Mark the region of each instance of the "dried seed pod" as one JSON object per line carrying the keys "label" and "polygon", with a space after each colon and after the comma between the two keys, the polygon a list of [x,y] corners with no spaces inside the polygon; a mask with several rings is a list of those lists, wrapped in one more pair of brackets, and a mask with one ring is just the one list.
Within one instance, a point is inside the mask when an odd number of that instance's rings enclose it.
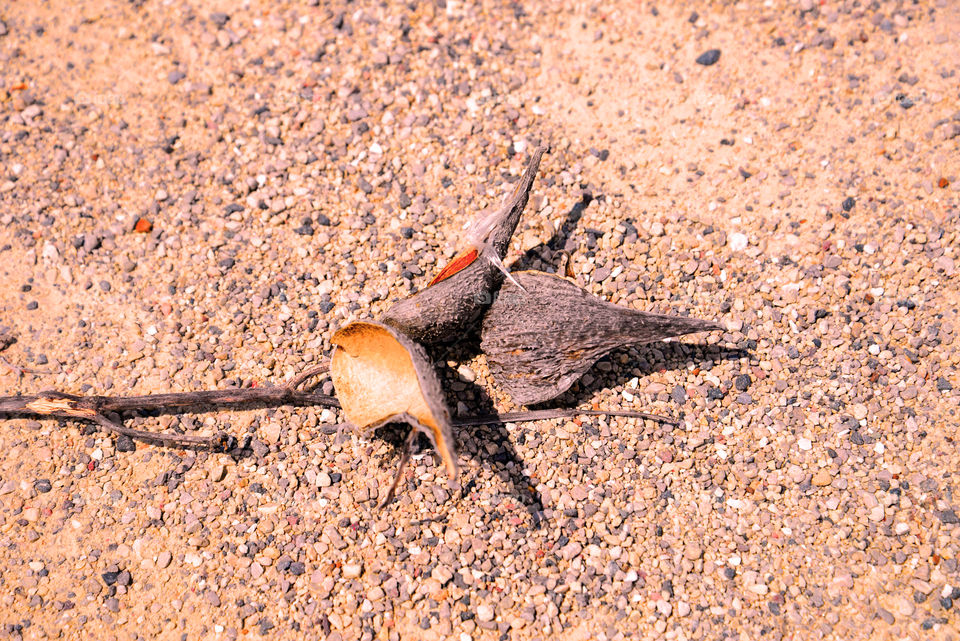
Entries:
{"label": "dried seed pod", "polygon": [[331,358],[330,371],[339,401],[348,421],[363,430],[370,431],[389,422],[407,422],[412,429],[404,451],[396,479],[384,502],[390,498],[402,472],[415,432],[422,432],[428,437],[440,456],[451,479],[457,478],[458,466],[450,416],[437,375],[424,349],[398,330],[376,322],[354,322],[338,330],[331,339],[335,349]]}
{"label": "dried seed pod", "polygon": [[499,210],[477,222],[484,231],[481,238],[471,237],[456,258],[422,291],[393,305],[382,317],[383,322],[399,329],[418,342],[429,344],[447,341],[461,336],[475,324],[492,301],[505,277],[498,264],[505,257],[512,237],[528,199],[545,147],[541,146],[535,150],[521,178],[510,196]]}
{"label": "dried seed pod", "polygon": [[527,292],[521,291],[510,283],[505,284],[484,318],[480,345],[497,384],[507,391],[515,403],[525,405],[547,401],[563,393],[605,354],[623,346],[641,344],[695,332],[723,329],[711,321],[642,312],[614,305],[595,297],[568,280],[558,276],[541,272],[524,271],[513,274]]}

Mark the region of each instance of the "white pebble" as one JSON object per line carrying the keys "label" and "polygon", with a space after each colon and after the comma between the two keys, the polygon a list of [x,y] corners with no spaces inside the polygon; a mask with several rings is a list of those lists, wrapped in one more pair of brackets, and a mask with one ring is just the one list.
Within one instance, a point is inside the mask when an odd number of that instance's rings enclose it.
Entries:
{"label": "white pebble", "polygon": [[748,245],[748,239],[745,234],[738,232],[731,233],[728,238],[728,244],[731,250],[735,252],[743,251]]}

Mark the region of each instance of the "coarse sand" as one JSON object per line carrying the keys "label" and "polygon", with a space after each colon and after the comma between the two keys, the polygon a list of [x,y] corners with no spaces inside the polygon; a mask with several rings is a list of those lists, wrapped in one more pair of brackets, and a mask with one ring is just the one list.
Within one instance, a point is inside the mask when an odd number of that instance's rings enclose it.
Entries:
{"label": "coarse sand", "polygon": [[[960,639],[960,424],[958,228],[960,217],[960,3],[813,0],[750,2],[482,2],[51,0],[0,3],[0,393],[138,394],[278,384],[329,357],[332,332],[352,319],[377,318],[395,301],[421,289],[453,257],[466,222],[507,195],[537,144],[550,146],[505,264],[555,273],[567,251],[578,284],[604,299],[630,308],[718,320],[726,331],[615,351],[553,405],[644,410],[681,418],[679,427],[632,419],[592,417],[458,429],[461,477],[451,483],[431,448],[419,449],[392,505],[374,509],[395,470],[401,433],[371,439],[330,426],[342,419],[334,409],[286,407],[122,417],[137,429],[232,433],[244,446],[230,454],[171,449],[119,439],[85,423],[0,419],[0,639],[678,639]],[[431,351],[455,416],[516,409],[493,381],[475,336]]]}

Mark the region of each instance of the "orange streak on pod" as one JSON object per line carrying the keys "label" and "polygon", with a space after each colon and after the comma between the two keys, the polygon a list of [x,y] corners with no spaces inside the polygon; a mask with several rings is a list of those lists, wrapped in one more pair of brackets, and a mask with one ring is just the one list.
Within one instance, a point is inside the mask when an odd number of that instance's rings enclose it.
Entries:
{"label": "orange streak on pod", "polygon": [[474,248],[462,253],[458,255],[435,276],[428,285],[428,287],[448,278],[461,271],[475,261],[478,256],[478,251]]}

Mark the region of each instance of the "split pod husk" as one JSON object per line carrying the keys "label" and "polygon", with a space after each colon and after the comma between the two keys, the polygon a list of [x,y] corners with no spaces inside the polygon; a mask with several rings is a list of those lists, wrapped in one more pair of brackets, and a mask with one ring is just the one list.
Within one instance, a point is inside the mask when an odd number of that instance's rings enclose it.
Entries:
{"label": "split pod husk", "polygon": [[386,504],[392,496],[400,479],[415,437],[419,432],[426,435],[440,456],[450,478],[455,480],[459,469],[450,416],[436,371],[423,348],[401,332],[380,323],[367,321],[352,323],[338,330],[330,340],[335,347],[331,357],[330,372],[342,409],[348,421],[367,434],[389,422],[405,422],[411,427],[396,477],[381,505]]}
{"label": "split pod husk", "polygon": [[[461,253],[434,280],[430,286],[410,297],[394,304],[382,317],[383,322],[400,330],[416,341],[427,345],[444,342],[459,338],[473,330],[492,301],[504,280],[504,275],[497,263],[505,257],[512,237],[528,199],[545,147],[540,145],[533,153],[527,167],[512,193],[504,202],[501,208],[491,213],[492,219],[481,221],[489,231],[462,249]],[[497,257],[496,261],[482,258],[485,250]]]}
{"label": "split pod husk", "polygon": [[691,333],[723,329],[718,323],[698,319],[650,313],[621,307],[599,299],[563,277],[536,271],[523,271],[512,274],[526,291],[521,291],[511,283],[505,283],[483,320],[481,347],[496,383],[520,406],[551,400],[564,392],[603,356],[618,348],[647,343]]}

